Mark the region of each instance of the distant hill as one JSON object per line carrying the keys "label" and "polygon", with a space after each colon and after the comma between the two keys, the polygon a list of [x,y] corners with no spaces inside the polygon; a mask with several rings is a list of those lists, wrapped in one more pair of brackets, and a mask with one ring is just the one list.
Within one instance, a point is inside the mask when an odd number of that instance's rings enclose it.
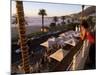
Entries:
{"label": "distant hill", "polygon": [[[91,14],[96,13],[96,6],[93,6],[89,7],[84,10],[84,14],[82,15],[87,16]],[[81,15],[81,12],[79,12],[78,15]]]}
{"label": "distant hill", "polygon": [[[91,6],[89,7],[84,10],[84,14],[82,15],[87,16],[91,14],[96,13],[96,6]],[[82,12],[77,12],[79,13],[75,13],[68,15],[65,16],[67,17],[71,17],[72,16],[77,18],[80,17]]]}

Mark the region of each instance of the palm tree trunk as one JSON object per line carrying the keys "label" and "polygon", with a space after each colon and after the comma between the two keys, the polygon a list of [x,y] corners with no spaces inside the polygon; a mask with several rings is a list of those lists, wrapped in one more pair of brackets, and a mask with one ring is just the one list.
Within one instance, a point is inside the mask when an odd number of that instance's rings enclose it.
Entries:
{"label": "palm tree trunk", "polygon": [[19,35],[20,45],[22,56],[22,64],[24,72],[25,73],[29,73],[30,72],[29,67],[29,62],[28,49],[26,41],[26,37],[25,32],[26,32],[25,27],[25,21],[24,16],[23,3],[22,1],[16,1],[16,5],[17,15],[18,27],[18,31]]}
{"label": "palm tree trunk", "polygon": [[55,24],[56,26],[56,22],[55,20]]}
{"label": "palm tree trunk", "polygon": [[63,22],[64,24],[64,19]]}
{"label": "palm tree trunk", "polygon": [[44,33],[44,16],[42,14],[42,27]]}

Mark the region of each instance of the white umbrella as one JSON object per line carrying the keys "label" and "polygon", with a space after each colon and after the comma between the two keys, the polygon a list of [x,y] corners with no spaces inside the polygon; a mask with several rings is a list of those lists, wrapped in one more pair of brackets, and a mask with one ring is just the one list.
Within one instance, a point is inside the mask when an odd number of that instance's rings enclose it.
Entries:
{"label": "white umbrella", "polygon": [[66,36],[65,35],[63,32],[62,34],[58,35],[62,37],[62,36]]}
{"label": "white umbrella", "polygon": [[80,32],[75,32],[72,34],[76,37],[79,37],[80,36]]}
{"label": "white umbrella", "polygon": [[60,62],[62,61],[64,57],[68,54],[69,50],[68,51],[61,49],[58,50],[54,53],[49,56],[49,57],[54,59]]}
{"label": "white umbrella", "polygon": [[48,45],[48,41],[45,42],[39,45],[45,46],[46,48],[50,47]]}
{"label": "white umbrella", "polygon": [[75,46],[77,42],[77,40],[73,38],[70,39],[65,41],[64,43],[69,44],[73,46]]}

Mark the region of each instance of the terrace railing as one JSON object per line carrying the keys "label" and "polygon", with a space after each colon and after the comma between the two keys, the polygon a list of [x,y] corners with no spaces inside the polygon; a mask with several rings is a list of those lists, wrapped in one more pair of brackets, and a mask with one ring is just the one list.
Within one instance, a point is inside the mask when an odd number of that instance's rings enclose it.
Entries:
{"label": "terrace railing", "polygon": [[71,70],[83,69],[84,67],[84,65],[86,61],[86,59],[88,55],[89,51],[89,46],[91,45],[89,45],[87,40],[83,41],[78,42],[78,44],[70,50],[70,51],[60,63],[56,64],[55,68],[52,70],[53,72],[58,71],[65,71],[68,70],[66,71]]}

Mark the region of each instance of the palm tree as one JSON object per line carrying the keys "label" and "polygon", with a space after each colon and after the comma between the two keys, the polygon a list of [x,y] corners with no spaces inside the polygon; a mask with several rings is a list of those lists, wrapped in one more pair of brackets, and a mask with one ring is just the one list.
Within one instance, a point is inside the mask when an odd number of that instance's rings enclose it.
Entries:
{"label": "palm tree", "polygon": [[72,23],[74,23],[74,18],[72,18]]}
{"label": "palm tree", "polygon": [[68,25],[70,22],[69,18],[67,21]]}
{"label": "palm tree", "polygon": [[44,16],[47,15],[45,9],[41,9],[38,14],[42,16],[42,27],[44,33]]}
{"label": "palm tree", "polygon": [[58,20],[58,18],[59,17],[55,16],[54,15],[53,20],[55,23],[55,25]]}
{"label": "palm tree", "polygon": [[61,16],[62,21],[63,25],[65,22],[64,21],[66,18],[66,16]]}
{"label": "palm tree", "polygon": [[24,35],[26,35],[25,31],[26,33],[25,26],[25,22],[24,15],[23,6],[23,2],[21,1],[16,1],[16,7],[17,15],[17,19],[18,23],[17,21],[18,25],[18,30],[19,34],[18,32],[19,35],[20,45],[22,56],[22,66],[24,73],[29,73],[30,71],[29,66],[29,62],[28,49],[26,41],[26,36]]}
{"label": "palm tree", "polygon": [[84,14],[84,9],[85,5],[82,5],[82,9],[81,16],[83,20]]}

